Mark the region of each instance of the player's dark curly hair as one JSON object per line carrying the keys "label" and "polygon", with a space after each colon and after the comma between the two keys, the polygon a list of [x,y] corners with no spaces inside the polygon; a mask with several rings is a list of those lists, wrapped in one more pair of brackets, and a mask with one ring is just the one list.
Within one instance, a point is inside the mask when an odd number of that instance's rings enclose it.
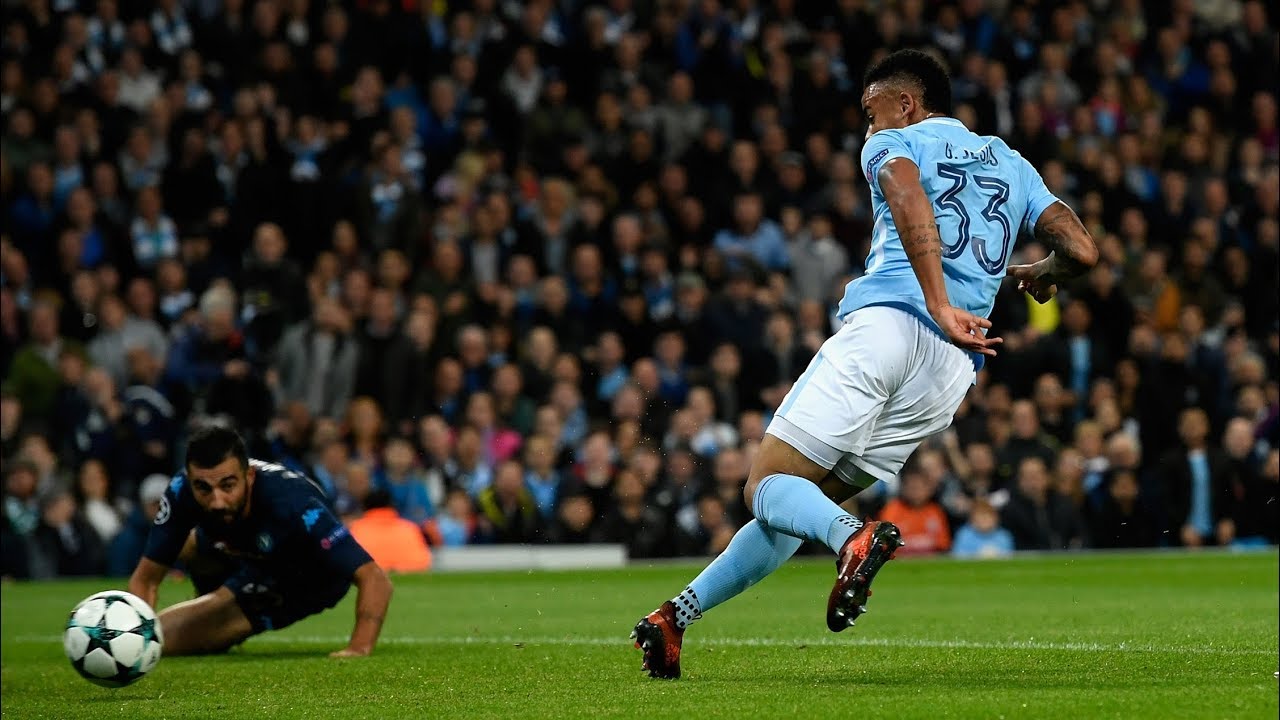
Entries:
{"label": "player's dark curly hair", "polygon": [[900,81],[918,85],[921,91],[920,101],[928,111],[947,114],[951,114],[953,105],[951,80],[948,71],[939,61],[929,54],[915,50],[900,50],[889,55],[868,69],[864,77],[864,88],[874,83],[886,81]]}
{"label": "player's dark curly hair", "polygon": [[243,469],[248,467],[248,454],[245,442],[235,430],[221,425],[209,424],[194,430],[189,437],[186,447],[186,464],[191,467],[204,468],[214,467],[231,457],[236,458]]}

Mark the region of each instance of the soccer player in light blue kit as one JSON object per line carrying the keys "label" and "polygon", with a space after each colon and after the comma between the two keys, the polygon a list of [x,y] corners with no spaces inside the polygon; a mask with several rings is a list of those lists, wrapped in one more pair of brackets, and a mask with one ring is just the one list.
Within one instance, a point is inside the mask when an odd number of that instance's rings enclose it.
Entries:
{"label": "soccer player in light blue kit", "polygon": [[[1055,295],[1058,282],[1081,274],[1096,264],[1097,248],[1073,211],[1051,194],[1036,170],[999,138],[976,135],[951,116],[951,85],[946,70],[930,56],[916,51],[895,52],[867,71],[862,102],[869,124],[861,162],[871,189],[875,218],[866,274],[848,285],[838,313],[844,325],[827,341],[780,405],[751,469],[743,496],[756,518],[739,530],[726,550],[680,593],[641,620],[632,632],[651,677],[679,678],[683,630],[704,612],[738,594],[779,567],[808,539],[825,544],[837,554],[837,578],[828,600],[827,625],[834,632],[845,630],[863,613],[874,575],[903,543],[897,528],[888,522],[863,522],[838,505],[876,481],[892,479],[921,441],[949,426],[985,357],[994,355],[1001,339],[985,336],[997,292],[1006,274],[1042,304]],[[1034,265],[1006,267],[1018,234],[1031,234],[1053,252]]]}

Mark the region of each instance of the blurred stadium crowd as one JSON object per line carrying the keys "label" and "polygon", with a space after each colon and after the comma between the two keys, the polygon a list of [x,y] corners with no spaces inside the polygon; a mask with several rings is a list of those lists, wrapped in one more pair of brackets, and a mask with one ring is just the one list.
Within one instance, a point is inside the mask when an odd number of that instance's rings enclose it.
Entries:
{"label": "blurred stadium crowd", "polygon": [[[4,470],[4,576],[129,573],[190,422],[219,417],[245,433],[255,456],[308,472],[330,491],[342,516],[407,520],[430,544],[621,542],[638,558],[716,553],[748,517],[739,491],[771,413],[833,327],[832,307],[869,249],[869,197],[857,157],[864,136],[860,78],[868,63],[898,47],[929,48],[950,63],[959,119],[1023,152],[1093,231],[1103,262],[1044,307],[1006,287],[992,318],[1006,345],[982,373],[953,428],[921,449],[898,482],[859,495],[859,510],[899,522],[913,551],[995,555],[1016,549],[1276,543],[1278,534],[1278,238],[1277,17],[1258,0],[958,0],[633,0],[583,1],[5,0],[3,25],[0,424]],[[1033,262],[1047,251],[1030,242],[1014,261]]]}

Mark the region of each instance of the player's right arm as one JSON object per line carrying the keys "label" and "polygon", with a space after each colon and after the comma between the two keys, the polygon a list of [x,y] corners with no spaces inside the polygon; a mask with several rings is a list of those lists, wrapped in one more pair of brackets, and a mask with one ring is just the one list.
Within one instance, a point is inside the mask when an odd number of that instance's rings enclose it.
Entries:
{"label": "player's right arm", "polygon": [[147,558],[142,557],[129,580],[127,591],[145,601],[150,607],[155,608],[158,597],[159,585],[169,570],[168,566],[156,562]]}
{"label": "player's right arm", "polygon": [[[906,153],[892,147],[884,147],[882,156],[878,150],[868,163],[868,176],[875,178],[889,208],[908,259],[921,286],[929,313],[954,344],[967,351],[994,356],[1002,338],[987,338],[984,332],[992,326],[990,321],[951,305],[944,281],[941,240],[933,207],[922,186],[917,165]],[[868,149],[874,149],[877,139],[889,133],[882,132],[874,134],[868,142]],[[876,172],[873,166],[881,159],[885,160]]]}
{"label": "player's right arm", "polygon": [[128,583],[128,591],[147,602],[152,608],[156,608],[159,587],[168,571],[183,550],[190,536],[195,523],[194,501],[188,491],[184,498],[185,478],[179,476],[166,490],[161,500],[161,505],[149,533],[145,550]]}

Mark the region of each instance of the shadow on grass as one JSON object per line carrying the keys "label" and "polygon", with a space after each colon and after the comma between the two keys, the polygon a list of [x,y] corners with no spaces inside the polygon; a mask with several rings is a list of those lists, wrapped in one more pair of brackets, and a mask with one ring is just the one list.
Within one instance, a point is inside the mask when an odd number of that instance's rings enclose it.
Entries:
{"label": "shadow on grass", "polygon": [[[954,690],[968,693],[976,691],[994,691],[1003,692],[1011,690],[1046,691],[1079,689],[1082,681],[1082,673],[1064,672],[1059,668],[1017,676],[1004,672],[985,673],[973,667],[948,670],[931,667],[926,675],[913,668],[882,669],[865,675],[844,670],[823,669],[815,666],[802,672],[774,672],[767,683],[782,688],[798,687],[865,688],[919,688],[924,680],[935,690]],[[1185,680],[1170,676],[1166,671],[1138,665],[1120,673],[1089,673],[1087,679],[1089,687],[1096,690],[1117,689],[1128,690],[1138,686],[1151,688],[1182,687],[1187,684]],[[742,679],[736,675],[727,675],[711,670],[705,673],[690,673],[690,678],[699,684],[738,685]],[[1215,684],[1227,678],[1203,678],[1205,684]]]}
{"label": "shadow on grass", "polygon": [[283,645],[248,647],[239,647],[223,653],[172,658],[166,658],[169,662],[232,663],[281,660],[293,661],[307,658],[328,659],[328,653],[337,648],[318,645],[300,644],[296,646]]}

